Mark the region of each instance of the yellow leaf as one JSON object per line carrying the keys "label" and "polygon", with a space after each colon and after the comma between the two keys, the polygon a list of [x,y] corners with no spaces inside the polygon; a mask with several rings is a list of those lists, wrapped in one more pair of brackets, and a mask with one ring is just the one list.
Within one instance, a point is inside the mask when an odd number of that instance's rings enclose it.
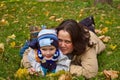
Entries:
{"label": "yellow leaf", "polygon": [[79,16],[80,17],[83,15],[80,13]]}
{"label": "yellow leaf", "polygon": [[72,80],[72,75],[69,73],[64,73],[66,74],[62,74],[59,78],[58,80]]}
{"label": "yellow leaf", "polygon": [[104,34],[108,32],[108,27],[104,27],[101,31],[102,31],[102,34]]}
{"label": "yellow leaf", "polygon": [[62,16],[61,18],[57,18],[55,21],[59,22],[63,21],[63,20]]}
{"label": "yellow leaf", "polygon": [[0,53],[4,52],[4,44],[2,43],[0,43]]}
{"label": "yellow leaf", "polygon": [[1,2],[0,7],[2,7],[6,6],[3,2],[2,4]]}
{"label": "yellow leaf", "polygon": [[13,49],[15,47],[16,43],[14,41],[10,43],[10,45]]}
{"label": "yellow leaf", "polygon": [[27,77],[29,74],[28,70],[24,68],[25,69],[20,68],[16,71],[15,76],[15,77],[20,78]]}
{"label": "yellow leaf", "polygon": [[55,16],[50,16],[49,19],[51,20],[53,20],[57,17]]}
{"label": "yellow leaf", "polygon": [[3,18],[0,22],[0,26],[9,25],[8,21],[4,19]]}
{"label": "yellow leaf", "polygon": [[7,37],[9,39],[15,39],[16,36],[13,34],[12,35]]}
{"label": "yellow leaf", "polygon": [[49,16],[49,13],[51,12],[47,11],[44,13],[46,16]]}
{"label": "yellow leaf", "polygon": [[46,75],[48,77],[57,77],[61,75],[66,73],[66,71],[62,70],[59,71],[55,73],[51,73]]}
{"label": "yellow leaf", "polygon": [[113,23],[109,21],[105,21],[106,24],[111,24]]}
{"label": "yellow leaf", "polygon": [[84,9],[81,9],[80,11],[81,15],[84,11]]}
{"label": "yellow leaf", "polygon": [[111,44],[110,47],[112,50],[115,50],[117,46],[118,45],[115,45]]}

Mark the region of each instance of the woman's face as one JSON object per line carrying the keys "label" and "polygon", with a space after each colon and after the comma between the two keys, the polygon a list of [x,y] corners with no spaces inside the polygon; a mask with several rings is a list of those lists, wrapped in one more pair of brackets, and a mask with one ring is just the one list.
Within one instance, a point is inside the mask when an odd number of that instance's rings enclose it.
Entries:
{"label": "woman's face", "polygon": [[63,30],[61,30],[58,32],[59,46],[60,50],[64,53],[62,54],[68,54],[72,52],[73,50],[73,46],[70,35],[67,31]]}

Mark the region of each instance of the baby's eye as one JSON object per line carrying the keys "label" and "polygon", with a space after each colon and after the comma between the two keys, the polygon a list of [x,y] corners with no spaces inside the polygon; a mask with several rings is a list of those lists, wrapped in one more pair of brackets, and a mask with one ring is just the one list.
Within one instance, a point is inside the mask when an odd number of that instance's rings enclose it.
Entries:
{"label": "baby's eye", "polygon": [[57,49],[55,48],[50,48],[51,51]]}
{"label": "baby's eye", "polygon": [[43,48],[40,50],[46,51],[48,50]]}

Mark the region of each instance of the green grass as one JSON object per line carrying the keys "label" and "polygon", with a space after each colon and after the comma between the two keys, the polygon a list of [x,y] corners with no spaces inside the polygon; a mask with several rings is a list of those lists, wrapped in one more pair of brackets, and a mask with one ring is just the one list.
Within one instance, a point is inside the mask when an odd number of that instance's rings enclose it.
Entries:
{"label": "green grass", "polygon": [[[99,67],[99,71],[98,75],[94,78],[90,80],[105,80],[105,79],[104,75],[99,74],[101,72],[106,69],[108,70],[112,69],[118,71],[120,71],[120,58],[119,60],[120,52],[120,17],[120,9],[117,8],[118,4],[116,3],[120,3],[120,1],[116,0],[112,0],[114,1],[112,6],[107,5],[103,5],[99,4],[95,7],[93,5],[93,0],[89,1],[81,0],[67,0],[63,2],[38,2],[34,0],[3,0],[1,1],[0,2],[0,43],[4,43],[5,47],[5,51],[2,53],[0,53],[0,80],[13,80],[15,72],[17,71],[20,66],[20,62],[21,58],[19,54],[19,52],[20,48],[14,47],[16,48],[12,48],[10,45],[10,43],[14,41],[16,44],[16,46],[20,46],[20,45],[24,44],[25,40],[28,39],[29,35],[29,26],[40,26],[43,24],[49,27],[50,28],[56,27],[60,22],[55,20],[56,19],[62,18],[63,20],[66,19],[74,19],[78,21],[79,21],[88,16],[93,15],[95,19],[96,27],[96,29],[100,29],[106,27],[108,27],[108,32],[103,35],[110,36],[111,38],[112,39],[108,41],[110,42],[105,43],[107,47],[105,51],[101,54],[100,53],[98,57]],[[17,37],[14,39],[7,40],[7,37],[11,35],[13,34]],[[34,77],[30,80],[46,80],[46,77],[45,79],[43,78]],[[118,46],[113,50],[111,50],[110,46],[112,44]],[[53,19],[48,19],[52,16],[54,16],[57,18]],[[7,21],[6,23],[2,22],[3,18],[6,22]],[[82,78],[78,78],[74,80],[77,80]],[[119,80],[120,78],[120,77],[117,79],[115,80]],[[99,34],[102,35],[104,34]],[[112,54],[107,54],[110,53]],[[51,80],[53,79],[48,79]],[[102,20],[101,18],[102,16]]]}

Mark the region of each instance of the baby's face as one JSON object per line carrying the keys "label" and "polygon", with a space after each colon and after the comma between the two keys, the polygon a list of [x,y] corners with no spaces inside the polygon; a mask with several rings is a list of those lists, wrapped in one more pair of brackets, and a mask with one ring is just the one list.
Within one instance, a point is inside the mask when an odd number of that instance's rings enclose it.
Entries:
{"label": "baby's face", "polygon": [[52,59],[52,58],[56,51],[56,47],[51,45],[52,46],[45,46],[40,48],[42,54],[45,59],[48,60]]}

